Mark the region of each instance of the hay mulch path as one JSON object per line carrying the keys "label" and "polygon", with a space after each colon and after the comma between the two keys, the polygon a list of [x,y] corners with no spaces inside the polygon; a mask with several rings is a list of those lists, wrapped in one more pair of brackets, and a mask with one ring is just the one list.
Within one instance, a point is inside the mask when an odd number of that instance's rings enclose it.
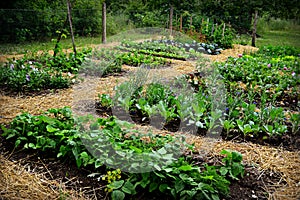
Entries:
{"label": "hay mulch path", "polygon": [[[222,149],[229,149],[238,151],[243,154],[244,162],[248,165],[253,165],[258,169],[262,176],[266,171],[280,175],[280,180],[271,184],[265,184],[264,191],[269,193],[269,199],[281,199],[296,200],[300,199],[300,153],[287,151],[282,149],[250,143],[237,143],[221,140],[214,143],[211,148],[211,154],[217,157]],[[124,66],[125,73],[121,76],[111,76],[99,78],[90,78],[84,81],[81,86],[55,92],[36,96],[17,96],[13,97],[0,94],[0,123],[8,123],[17,115],[23,112],[28,112],[32,114],[40,114],[50,108],[56,108],[66,106],[74,107],[74,102],[79,101],[81,101],[80,96],[82,97],[86,88],[92,86],[94,92],[90,99],[96,99],[98,94],[108,93],[112,95],[114,93],[113,88],[122,82],[128,80],[128,75],[130,71],[134,71],[135,68]],[[59,188],[65,193],[69,194],[70,199],[81,199],[84,198],[73,191],[65,190],[62,184],[54,180],[47,179],[41,174],[26,172],[25,168],[16,162],[13,162],[0,155],[0,198],[7,199],[55,199],[59,198],[61,194]],[[167,78],[194,71],[194,63],[177,61],[173,63],[173,68],[169,68],[153,70],[153,72],[158,73]],[[233,49],[224,50],[219,56],[207,56],[213,61],[225,61],[229,55],[235,57],[240,53],[257,51],[257,48],[234,45]],[[200,149],[209,144],[202,138],[194,136],[189,136],[188,141],[195,143],[196,148]],[[87,104],[95,104],[88,100]],[[0,154],[2,152],[0,144]]]}
{"label": "hay mulch path", "polygon": [[84,200],[85,198],[84,196],[76,191],[66,189],[63,183],[58,182],[55,180],[50,180],[46,178],[43,174],[39,173],[34,173],[27,171],[27,169],[22,166],[17,162],[13,162],[7,159],[0,154],[0,199],[14,200],[29,199],[37,199],[35,200],[44,199],[73,199]]}

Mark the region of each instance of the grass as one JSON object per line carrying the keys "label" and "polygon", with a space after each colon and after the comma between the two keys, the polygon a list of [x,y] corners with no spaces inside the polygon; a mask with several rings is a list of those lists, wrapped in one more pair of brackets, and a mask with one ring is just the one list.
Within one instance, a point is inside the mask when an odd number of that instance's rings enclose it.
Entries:
{"label": "grass", "polygon": [[[277,46],[289,46],[293,47],[300,48],[300,25],[298,21],[298,25],[295,21],[289,20],[273,19],[275,18],[268,19],[265,17],[263,17],[258,20],[257,29],[257,33],[261,36],[257,38],[256,43],[256,47],[260,47],[268,45]],[[249,35],[243,35],[236,39],[236,43],[242,44],[245,45],[251,45],[251,36]]]}
{"label": "grass", "polygon": [[271,31],[263,33],[260,38],[257,38],[257,47],[261,47],[266,45],[279,46],[292,46],[298,48],[300,48],[300,26],[295,30],[275,31]]}
{"label": "grass", "polygon": [[[50,39],[48,41],[42,42],[36,41],[17,44],[1,44],[0,47],[0,55],[10,54],[14,55],[15,54],[24,54],[28,52],[28,51],[32,52],[43,51],[53,50],[55,45],[55,42]],[[75,43],[77,47],[87,47],[92,44],[101,44],[101,37],[79,37],[75,38]],[[62,39],[60,43],[63,49],[67,49],[72,48],[71,38],[66,38],[68,39]]]}

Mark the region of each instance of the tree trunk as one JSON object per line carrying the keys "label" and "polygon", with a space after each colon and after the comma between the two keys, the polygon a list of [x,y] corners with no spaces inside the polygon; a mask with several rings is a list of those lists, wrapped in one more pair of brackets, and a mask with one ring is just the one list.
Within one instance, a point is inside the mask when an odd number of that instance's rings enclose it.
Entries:
{"label": "tree trunk", "polygon": [[255,47],[256,45],[255,46],[256,38],[256,34],[257,24],[258,16],[258,12],[256,9],[254,17],[254,21],[252,35],[252,46]]}
{"label": "tree trunk", "polygon": [[73,48],[73,49],[75,57],[76,55],[76,48],[75,43],[73,30],[72,25],[71,10],[71,5],[69,0],[67,0],[68,17],[70,28],[71,35]]}
{"label": "tree trunk", "polygon": [[106,4],[107,3],[103,2],[102,7],[102,43],[105,44],[106,42]]}
{"label": "tree trunk", "polygon": [[169,15],[170,19],[169,17],[169,23],[170,35],[172,35],[172,31],[173,27],[172,23],[173,19],[173,5],[171,5],[170,10],[170,17]]}

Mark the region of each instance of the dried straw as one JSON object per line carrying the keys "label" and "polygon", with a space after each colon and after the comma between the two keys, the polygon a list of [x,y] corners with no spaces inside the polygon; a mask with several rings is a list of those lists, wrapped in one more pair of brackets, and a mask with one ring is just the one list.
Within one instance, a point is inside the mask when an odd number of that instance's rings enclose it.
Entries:
{"label": "dried straw", "polygon": [[0,155],[0,199],[20,200],[26,199],[30,200],[45,199],[86,199],[83,195],[78,193],[78,192],[65,189],[64,184],[59,182],[55,180],[49,180],[42,174],[32,173],[28,172],[25,168],[16,162],[12,162]]}
{"label": "dried straw", "polygon": [[229,141],[215,141],[215,143],[208,143],[202,138],[198,138],[194,136],[189,138],[189,142],[194,143],[197,150],[199,151],[203,149],[211,149],[213,155],[217,156],[220,155],[220,151],[223,149],[232,150],[242,153],[243,157],[243,161],[248,164],[256,166],[262,172],[266,170],[270,171],[277,174],[279,173],[282,177],[280,181],[271,185],[266,185],[266,191],[269,192],[269,200],[283,200],[287,199],[292,200],[299,200],[300,190],[300,152],[291,152],[284,149],[280,147],[276,148],[257,144],[254,144],[250,142],[241,143],[237,143]]}

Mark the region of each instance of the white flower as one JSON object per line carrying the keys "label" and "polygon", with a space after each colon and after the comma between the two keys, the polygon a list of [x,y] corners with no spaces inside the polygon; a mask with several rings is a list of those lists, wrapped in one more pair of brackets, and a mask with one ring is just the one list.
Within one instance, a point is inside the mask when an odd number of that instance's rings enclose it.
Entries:
{"label": "white flower", "polygon": [[32,63],[32,61],[27,62],[31,65]]}
{"label": "white flower", "polygon": [[21,65],[21,68],[24,69],[26,67],[23,65]]}
{"label": "white flower", "polygon": [[74,79],[72,79],[72,83],[75,83],[76,80]]}
{"label": "white flower", "polygon": [[69,74],[67,75],[71,77],[72,75],[70,72],[66,73]]}
{"label": "white flower", "polygon": [[36,71],[37,73],[38,69],[32,66],[30,66],[35,73]]}

